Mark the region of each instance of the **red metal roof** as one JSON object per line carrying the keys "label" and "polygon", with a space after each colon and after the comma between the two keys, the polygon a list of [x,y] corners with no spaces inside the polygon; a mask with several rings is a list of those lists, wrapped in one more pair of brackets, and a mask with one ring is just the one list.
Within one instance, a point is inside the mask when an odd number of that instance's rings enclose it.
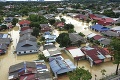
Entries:
{"label": "red metal roof", "polygon": [[98,56],[97,55],[97,50],[96,49],[88,50],[82,49],[83,52],[90,57],[92,57],[90,58],[94,61],[99,60]]}
{"label": "red metal roof", "polygon": [[31,28],[29,27],[22,27],[21,30],[22,31],[29,29]]}
{"label": "red metal roof", "polygon": [[98,40],[102,38],[104,38],[100,35],[95,35],[93,38],[96,40]]}
{"label": "red metal roof", "polygon": [[20,25],[25,24],[30,24],[30,21],[26,20],[23,20],[19,22]]}
{"label": "red metal roof", "polygon": [[79,48],[77,47],[67,47],[66,50],[69,50]]}
{"label": "red metal roof", "polygon": [[35,74],[28,74],[20,76],[20,80],[35,80]]}
{"label": "red metal roof", "polygon": [[97,60],[93,62],[95,62],[95,64],[98,64],[102,62],[102,60]]}

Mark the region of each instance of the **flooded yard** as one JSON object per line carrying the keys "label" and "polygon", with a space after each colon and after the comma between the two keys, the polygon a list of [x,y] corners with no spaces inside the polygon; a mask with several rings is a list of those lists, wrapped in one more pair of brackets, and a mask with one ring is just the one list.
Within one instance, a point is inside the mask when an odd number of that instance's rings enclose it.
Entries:
{"label": "flooded yard", "polygon": [[[9,67],[12,65],[16,64],[20,62],[26,61],[30,61],[37,60],[37,54],[33,54],[27,55],[18,56],[15,54],[13,54],[13,50],[14,51],[16,46],[19,39],[19,27],[14,27],[11,31],[7,30],[8,31],[4,31],[4,33],[8,33],[8,32],[10,33],[13,40],[13,41],[9,47],[7,53],[4,55],[0,56],[0,80],[8,80],[8,75]],[[97,80],[98,80],[102,77],[101,70],[104,69],[106,70],[106,75],[110,75],[110,74],[115,72],[116,66],[116,65],[111,62],[107,62],[99,64],[100,65],[95,65],[92,67],[90,67],[90,63],[86,60],[80,60],[78,63],[78,67],[80,67],[84,66],[85,68],[86,69],[90,71],[92,75],[92,79],[90,80],[95,80],[95,75],[97,75],[96,79],[97,77]],[[92,31],[87,28],[87,29],[84,28],[88,26],[85,23],[83,26],[81,22],[77,22],[70,18],[65,18],[70,20],[67,21],[73,23],[74,27],[75,25],[75,30],[78,32],[82,32],[86,35],[90,33],[92,33]],[[61,75],[57,76],[60,78],[57,80],[69,80],[68,76],[66,75],[68,74],[63,74],[65,75]],[[72,59],[63,51],[62,50],[62,55],[64,59],[69,59],[74,63],[73,59]],[[55,30],[54,29],[53,34],[54,34],[58,36],[61,32],[62,34],[62,32]],[[49,69],[49,65],[48,62],[46,62],[48,67]],[[75,61],[75,65],[77,66],[77,64]],[[56,44],[57,47],[60,45]]]}
{"label": "flooded yard", "polygon": [[[0,80],[8,80],[8,75],[9,67],[12,65],[16,64],[20,62],[27,61],[32,61],[37,59],[37,54],[26,55],[22,56],[18,56],[15,54],[13,54],[13,52],[15,49],[17,43],[19,39],[19,30],[18,32],[19,28],[18,27],[14,27],[11,31],[7,30],[8,31],[4,31],[4,33],[8,33],[9,32],[10,33],[13,40],[13,41],[9,46],[7,53],[4,55],[0,56]],[[2,31],[1,33],[3,33]]]}
{"label": "flooded yard", "polygon": [[[78,62],[78,67],[83,67],[83,65],[85,69],[90,71],[90,72],[92,75],[92,79],[90,80],[95,80],[95,75],[97,75],[96,79],[98,80],[103,77],[102,76],[101,70],[104,69],[106,70],[106,73],[104,74],[109,75],[115,72],[116,68],[116,67],[115,63],[114,65],[112,61],[99,64],[100,65],[93,65],[93,67],[91,67],[89,62],[86,60],[81,60],[79,61]],[[62,50],[62,55],[65,59],[69,59],[77,66],[77,62],[75,60],[75,64],[73,60],[74,59],[72,59],[63,51]],[[69,80],[68,76],[66,75],[61,75],[59,76],[60,80]]]}

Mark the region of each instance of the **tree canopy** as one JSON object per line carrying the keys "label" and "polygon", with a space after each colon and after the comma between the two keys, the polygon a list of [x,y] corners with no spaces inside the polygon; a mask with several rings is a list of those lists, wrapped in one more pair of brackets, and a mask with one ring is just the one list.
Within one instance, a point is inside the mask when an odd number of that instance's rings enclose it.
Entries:
{"label": "tree canopy", "polygon": [[74,25],[70,24],[65,24],[64,28],[67,30],[74,29]]}
{"label": "tree canopy", "polygon": [[83,66],[82,69],[81,67],[77,68],[75,68],[77,69],[72,72],[69,72],[68,75],[70,80],[90,80],[92,77],[91,73],[87,70],[85,70]]}
{"label": "tree canopy", "polygon": [[36,26],[33,30],[32,35],[37,37],[38,35],[39,37],[39,28],[36,28]]}
{"label": "tree canopy", "polygon": [[118,74],[118,70],[120,62],[120,40],[116,38],[115,38],[111,41],[110,45],[112,50],[114,54],[113,53],[114,60],[114,64],[117,64],[116,72],[116,76]]}
{"label": "tree canopy", "polygon": [[57,37],[56,41],[59,45],[60,43],[60,47],[68,47],[69,46],[71,42],[69,36],[69,34],[67,33],[62,33]]}

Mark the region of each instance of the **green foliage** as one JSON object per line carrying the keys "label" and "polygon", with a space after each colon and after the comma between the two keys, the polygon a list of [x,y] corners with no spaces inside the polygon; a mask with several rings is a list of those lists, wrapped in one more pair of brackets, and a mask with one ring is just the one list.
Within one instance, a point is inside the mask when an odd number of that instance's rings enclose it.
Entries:
{"label": "green foliage", "polygon": [[77,32],[73,29],[69,29],[68,32],[68,33],[72,33]]}
{"label": "green foliage", "polygon": [[65,19],[63,18],[61,18],[61,22],[64,22],[65,24]]}
{"label": "green foliage", "polygon": [[101,72],[103,76],[105,75],[106,71],[105,69],[102,69]]}
{"label": "green foliage", "polygon": [[67,33],[62,33],[57,37],[56,41],[59,45],[60,43],[60,47],[68,47],[69,46],[71,42],[69,36],[69,34]]}
{"label": "green foliage", "polygon": [[1,25],[1,30],[4,30],[2,29],[6,30],[7,29],[7,25]]}
{"label": "green foliage", "polygon": [[16,23],[18,23],[18,19],[14,18],[13,17],[12,24],[13,25],[14,25],[15,27]]}
{"label": "green foliage", "polygon": [[29,20],[35,24],[36,21],[37,25],[39,23],[40,24],[44,24],[48,23],[48,20],[43,16],[42,16],[31,14],[30,16],[29,14],[28,20]]}
{"label": "green foliage", "polygon": [[84,37],[86,36],[84,34],[80,32],[81,33],[77,33],[81,36]]}
{"label": "green foliage", "polygon": [[30,25],[30,27],[35,27],[40,29],[40,25],[39,22],[31,22]]}
{"label": "green foliage", "polygon": [[36,28],[36,26],[33,30],[32,35],[37,37],[38,35],[39,37],[39,30],[40,32],[39,28]]}
{"label": "green foliage", "polygon": [[109,17],[116,18],[120,17],[119,16],[119,14],[115,14],[112,9],[110,10],[105,10],[103,14]]}
{"label": "green foliage", "polygon": [[40,40],[41,41],[45,41],[45,37],[41,37]]}
{"label": "green foliage", "polygon": [[38,54],[38,60],[42,60],[47,61],[46,57],[42,54]]}
{"label": "green foliage", "polygon": [[40,45],[42,43],[38,42],[37,41],[37,45]]}
{"label": "green foliage", "polygon": [[65,24],[64,28],[67,30],[74,29],[74,25],[70,24]]}
{"label": "green foliage", "polygon": [[49,23],[52,25],[56,22],[55,19],[51,19],[50,18]]}
{"label": "green foliage", "polygon": [[2,15],[1,17],[0,15],[0,23],[2,23],[3,19]]}
{"label": "green foliage", "polygon": [[118,70],[120,62],[120,40],[116,38],[115,38],[111,41],[110,46],[110,47],[114,53],[113,55],[114,59],[114,62],[112,63],[117,64],[116,72],[116,76],[118,74]]}
{"label": "green foliage", "polygon": [[70,80],[90,80],[92,77],[91,73],[87,70],[85,70],[83,66],[82,69],[81,67],[77,68],[75,68],[77,69],[72,72],[69,72],[68,75]]}

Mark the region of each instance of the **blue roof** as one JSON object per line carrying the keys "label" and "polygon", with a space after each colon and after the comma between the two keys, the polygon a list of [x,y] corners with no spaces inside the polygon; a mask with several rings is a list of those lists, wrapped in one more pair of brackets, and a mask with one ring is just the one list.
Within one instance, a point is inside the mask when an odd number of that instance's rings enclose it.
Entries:
{"label": "blue roof", "polygon": [[95,25],[90,27],[93,29],[100,31],[106,31],[110,29],[108,28],[98,24]]}
{"label": "blue roof", "polygon": [[[55,74],[59,74],[71,71],[75,69],[76,69],[76,68],[73,63],[69,60],[63,60],[55,58],[54,59],[52,58],[49,63],[52,70]],[[67,65],[66,66],[66,64],[67,64]]]}

